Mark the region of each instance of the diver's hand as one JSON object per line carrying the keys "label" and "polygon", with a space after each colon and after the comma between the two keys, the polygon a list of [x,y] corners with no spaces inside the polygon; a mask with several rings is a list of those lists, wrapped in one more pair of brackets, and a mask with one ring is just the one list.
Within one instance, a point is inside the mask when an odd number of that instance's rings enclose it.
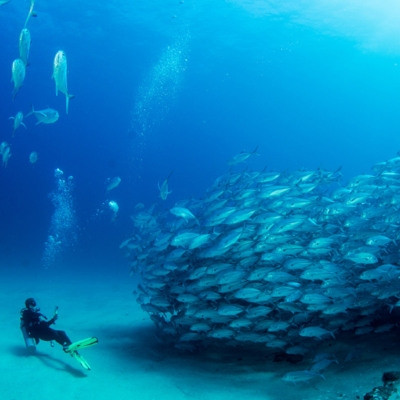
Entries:
{"label": "diver's hand", "polygon": [[54,314],[51,320],[53,324],[54,322],[55,324],[55,322],[58,318],[58,306],[56,306],[55,309]]}

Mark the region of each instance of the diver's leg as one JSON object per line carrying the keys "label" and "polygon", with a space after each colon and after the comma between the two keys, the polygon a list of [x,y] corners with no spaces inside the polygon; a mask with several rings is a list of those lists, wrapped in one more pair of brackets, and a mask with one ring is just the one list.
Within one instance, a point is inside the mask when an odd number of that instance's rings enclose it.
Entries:
{"label": "diver's leg", "polygon": [[72,342],[64,331],[58,330],[53,330],[53,335],[54,333],[53,339],[62,346],[64,347],[70,345]]}

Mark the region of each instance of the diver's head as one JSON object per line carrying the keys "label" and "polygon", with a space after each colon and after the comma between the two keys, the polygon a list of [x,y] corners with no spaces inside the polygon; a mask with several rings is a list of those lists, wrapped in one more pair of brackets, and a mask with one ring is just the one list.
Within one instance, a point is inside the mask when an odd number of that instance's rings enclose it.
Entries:
{"label": "diver's head", "polygon": [[26,308],[32,308],[36,307],[36,300],[35,302],[34,298],[29,298],[25,300],[25,304]]}

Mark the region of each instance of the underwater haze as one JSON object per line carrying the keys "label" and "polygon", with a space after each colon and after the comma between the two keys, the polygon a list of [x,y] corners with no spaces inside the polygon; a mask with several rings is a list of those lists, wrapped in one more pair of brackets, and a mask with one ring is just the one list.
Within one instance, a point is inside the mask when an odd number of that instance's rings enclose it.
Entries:
{"label": "underwater haze", "polygon": [[[169,0],[157,1],[58,1],[38,0],[34,6],[34,14],[27,24],[32,39],[24,82],[13,100],[13,85],[10,81],[13,60],[18,58],[18,40],[31,4],[24,0],[12,0],[0,7],[1,60],[0,65],[0,141],[9,144],[11,156],[6,164],[0,166],[0,254],[2,264],[40,269],[56,269],[64,262],[81,265],[84,259],[88,269],[117,265],[129,272],[118,246],[132,231],[131,215],[137,203],[169,209],[179,200],[202,197],[215,179],[229,170],[228,161],[236,154],[257,149],[257,155],[239,167],[282,171],[323,168],[334,171],[340,168],[345,182],[355,174],[368,173],[373,164],[396,155],[400,145],[399,125],[400,49],[399,6],[393,1],[382,4],[376,1],[288,1],[246,0],[216,1]],[[67,115],[64,93],[55,94],[55,82],[52,78],[54,55],[62,49],[68,58],[68,91],[72,94]],[[50,108],[58,110],[59,118],[55,123],[37,124],[34,116],[26,116],[34,106],[34,110]],[[21,126],[13,133],[12,115],[23,111],[26,129]],[[170,193],[165,201],[160,198],[159,186],[167,179]],[[113,189],[106,191],[112,177],[121,177],[121,183]],[[34,150],[39,157],[35,163],[30,162],[29,156]],[[111,200],[119,206],[117,212],[110,205]]]}
{"label": "underwater haze", "polygon": [[[400,111],[400,6],[396,0],[97,0],[0,0],[0,302],[2,306],[0,344],[1,393],[4,398],[22,400],[41,399],[121,399],[130,398],[174,400],[276,399],[323,400],[359,398],[380,384],[383,371],[399,380],[400,269],[399,265]],[[66,330],[75,347],[68,353],[41,340],[32,356],[27,353],[19,328],[19,311],[31,296],[48,317],[56,305],[57,329]],[[82,343],[98,343],[88,350]]]}

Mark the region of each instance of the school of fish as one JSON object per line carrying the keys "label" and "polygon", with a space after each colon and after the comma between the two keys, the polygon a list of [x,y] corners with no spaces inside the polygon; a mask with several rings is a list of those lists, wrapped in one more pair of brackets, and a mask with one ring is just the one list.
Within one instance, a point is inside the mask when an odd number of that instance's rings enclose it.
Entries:
{"label": "school of fish", "polygon": [[[388,331],[395,327],[394,310],[400,306],[399,228],[400,224],[400,155],[373,166],[371,173],[354,177],[347,185],[341,185],[341,174],[320,169],[295,171],[291,173],[259,171],[232,172],[218,178],[203,199],[182,201],[168,211],[158,212],[156,206],[146,209],[139,203],[133,216],[134,234],[119,245],[129,258],[133,274],[140,277],[137,300],[158,327],[160,335],[180,349],[192,350],[208,345],[259,346],[292,354],[306,354],[321,340],[334,340],[343,332],[359,335]],[[309,379],[313,372],[305,371],[302,376],[286,377],[291,380]]]}

